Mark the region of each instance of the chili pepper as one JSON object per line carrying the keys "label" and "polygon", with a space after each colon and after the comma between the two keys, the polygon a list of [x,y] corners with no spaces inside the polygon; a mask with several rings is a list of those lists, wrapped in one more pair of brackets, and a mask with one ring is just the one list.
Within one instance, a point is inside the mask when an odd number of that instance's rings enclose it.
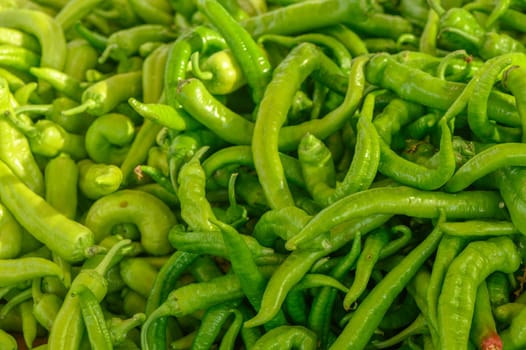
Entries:
{"label": "chili pepper", "polygon": [[216,95],[226,95],[235,91],[246,84],[246,80],[241,68],[233,55],[232,51],[228,49],[225,49],[215,52],[205,58],[201,63],[199,59],[200,55],[198,50],[191,55],[191,66],[193,76],[201,80],[210,93]]}
{"label": "chili pepper", "polygon": [[87,332],[88,338],[93,347],[100,349],[112,349],[113,347],[111,336],[104,317],[103,311],[95,295],[87,286],[79,285],[76,289],[74,295],[78,298],[85,328]]}
{"label": "chili pepper", "polygon": [[16,91],[22,87],[26,85],[25,81],[20,77],[9,70],[5,68],[0,68],[0,77],[1,77],[6,80],[10,90],[12,91]]}
{"label": "chili pepper", "polygon": [[[467,348],[477,286],[491,273],[495,271],[501,271],[506,272],[515,271],[519,263],[518,253],[514,243],[508,237],[499,237],[481,241],[470,242],[458,256],[452,262],[444,279],[442,290],[447,292],[441,293],[438,305],[438,329],[441,341],[441,348]],[[462,286],[461,293],[451,287],[453,283]]]}
{"label": "chili pepper", "polygon": [[80,1],[79,0],[75,1],[71,1],[66,3],[55,16],[55,20],[61,27],[65,32],[77,22],[87,15],[101,3],[101,0]]}
{"label": "chili pepper", "polygon": [[141,242],[146,252],[155,255],[162,255],[171,251],[168,239],[168,231],[176,222],[175,216],[167,205],[154,196],[142,191],[127,189],[123,189],[100,198],[91,205],[86,214],[85,221],[85,225],[91,229],[97,242],[110,234],[113,225],[124,222],[130,222],[135,223],[141,233]]}
{"label": "chili pepper", "polygon": [[234,313],[235,309],[240,303],[239,301],[233,301],[231,302],[227,302],[213,306],[206,310],[191,346],[192,349],[203,349],[210,348],[214,343],[220,334],[222,328]]}
{"label": "chili pepper", "polygon": [[381,250],[387,245],[389,238],[389,231],[384,228],[380,228],[370,233],[369,233],[365,240],[362,251],[356,263],[356,268],[355,277],[349,290],[346,294],[343,301],[343,306],[346,310],[350,309],[352,304],[357,301],[360,296],[365,291],[375,264],[379,259]]}
{"label": "chili pepper", "polygon": [[[306,224],[299,233],[287,241],[286,247],[293,249],[303,241],[307,241],[321,232],[327,231],[336,225],[351,218],[358,217],[364,215],[386,213],[401,213],[415,217],[423,217],[432,218],[436,217],[439,210],[444,209],[449,218],[453,219],[457,218],[470,219],[488,217],[497,218],[503,215],[500,196],[492,191],[473,191],[450,194],[417,190],[409,187],[401,186],[397,187],[373,188],[347,196],[325,208]],[[382,195],[388,195],[389,201],[382,199]],[[419,202],[419,206],[414,206],[415,201]],[[411,201],[410,205],[405,201]]]}
{"label": "chili pepper", "polygon": [[253,349],[291,349],[295,348],[308,349],[316,349],[316,336],[312,331],[305,327],[301,326],[283,325],[267,332],[255,342]]}
{"label": "chili pepper", "polygon": [[142,71],[134,71],[134,72],[115,74],[107,78],[93,84],[84,90],[81,99],[82,104],[76,107],[70,109],[63,112],[66,115],[72,115],[84,112],[98,116],[106,114],[110,112],[120,103],[126,101],[131,97],[135,97],[142,93]]}
{"label": "chili pepper", "polygon": [[424,334],[427,332],[427,327],[425,319],[423,315],[419,314],[413,321],[413,322],[403,329],[396,334],[387,339],[380,341],[374,341],[372,342],[376,348],[388,348],[394,346],[415,335]]}
{"label": "chili pepper", "polygon": [[524,316],[526,312],[524,308],[518,315],[513,318],[510,324],[506,329],[502,330],[500,334],[501,336],[503,349],[517,350],[525,346],[526,342],[523,325],[524,325]]}
{"label": "chili pepper", "polygon": [[462,48],[471,53],[477,53],[479,47],[485,32],[484,28],[479,23],[475,17],[468,11],[462,8],[452,8],[448,10],[434,8],[435,12],[440,16],[440,20],[438,37],[440,46],[450,50]]}
{"label": "chili pepper", "polygon": [[29,72],[36,77],[50,84],[53,88],[62,93],[66,96],[76,101],[80,101],[84,89],[81,85],[80,81],[60,71],[56,70],[52,68],[38,67],[29,67]]}
{"label": "chili pepper", "polygon": [[134,98],[129,98],[128,103],[146,120],[153,121],[174,131],[182,131],[187,129],[188,121],[188,117],[176,109],[166,104],[159,103],[159,104],[148,103],[143,103]]}
{"label": "chili pepper", "polygon": [[336,184],[334,190],[330,190],[322,196],[327,195],[326,199],[320,202],[328,206],[347,195],[369,188],[373,181],[380,162],[380,145],[379,136],[373,124],[366,118],[360,117],[357,126],[358,131],[356,143],[356,147],[354,151],[353,159],[342,180]]}
{"label": "chili pepper", "polygon": [[87,155],[86,150],[84,145],[85,141],[84,135],[69,133],[58,124],[47,119],[39,119],[34,123],[28,122],[19,114],[8,113],[4,114],[27,138],[32,151],[36,154],[46,157],[54,157],[62,152],[66,152],[76,159],[81,159]]}
{"label": "chili pepper", "polygon": [[21,182],[21,181],[8,167],[5,163],[0,162],[0,172],[3,179],[0,194],[0,199],[10,211],[20,224],[41,242],[45,244],[51,249],[67,260],[72,261],[77,261],[81,260],[97,251],[94,247],[93,234],[88,228],[83,225],[68,218],[61,214],[42,198]]}
{"label": "chili pepper", "polygon": [[307,43],[302,43],[294,48],[275,70],[272,78],[266,90],[258,110],[251,144],[256,171],[264,190],[268,202],[271,208],[277,208],[289,206],[294,204],[289,188],[283,173],[283,167],[278,155],[278,142],[279,130],[286,119],[286,115],[291,103],[292,96],[306,77],[316,69],[317,62],[316,47]]}
{"label": "chili pepper", "polygon": [[66,153],[61,153],[57,156],[49,160],[44,169],[45,189],[45,198],[47,202],[69,219],[75,219],[77,211],[77,190],[79,174],[76,162]]}
{"label": "chili pepper", "polygon": [[32,311],[33,305],[32,301],[29,300],[24,302],[19,305],[19,309],[22,320],[22,331],[25,345],[29,348],[33,348],[33,343],[37,336],[37,322],[34,315]]}
{"label": "chili pepper", "polygon": [[409,34],[414,32],[413,26],[409,20],[399,15],[384,13],[376,11],[367,16],[365,20],[359,21],[352,21],[347,24],[351,29],[355,31],[360,35],[365,37],[369,37],[373,36],[385,38],[397,39],[405,34]]}
{"label": "chili pepper", "polygon": [[[513,66],[505,70],[503,74],[503,83],[506,88],[515,96],[518,112],[522,122],[526,119],[525,101],[525,97],[521,89],[521,82],[524,75],[524,69],[518,66]],[[522,129],[522,135],[521,139],[523,142],[526,138],[526,132],[523,126]],[[524,123],[521,124],[524,125]]]}
{"label": "chili pepper", "polygon": [[509,302],[501,305],[497,307],[492,310],[496,321],[501,325],[509,325],[512,321],[521,311],[525,307],[523,303],[518,302]]}
{"label": "chili pepper", "polygon": [[[165,174],[170,171],[166,168],[166,172],[154,166],[146,165],[139,165],[135,171],[138,177],[140,178],[146,175],[153,179],[157,183],[162,186],[165,190],[175,195],[176,194],[174,189],[169,178]],[[151,162],[150,157],[148,162]]]}
{"label": "chili pepper", "polygon": [[[442,284],[448,268],[453,260],[463,249],[469,241],[465,238],[446,236],[448,235],[442,237],[437,249],[434,262],[431,273],[427,290],[427,298],[426,303],[428,315],[428,320],[433,341],[437,346],[439,341],[438,337],[437,311],[439,296]],[[440,225],[444,224],[443,221]]]}
{"label": "chili pepper", "polygon": [[109,2],[102,3],[100,7],[96,9],[96,15],[91,14],[85,19],[103,33],[107,35],[117,28],[125,27],[130,27],[138,24],[140,21],[137,15],[131,7],[128,1],[118,0],[113,0]]}
{"label": "chili pepper", "polygon": [[167,27],[163,25],[153,24],[140,24],[130,28],[122,29],[112,33],[107,40],[105,50],[99,58],[99,63],[103,63],[110,57],[118,61],[122,61],[127,57],[131,56],[137,52],[141,44],[151,41],[156,41],[165,42],[175,39],[175,34]]}
{"label": "chili pepper", "polygon": [[357,57],[363,55],[368,54],[367,48],[361,37],[345,25],[341,24],[337,24],[335,25],[326,27],[321,29],[322,32],[334,37],[340,41],[349,51],[353,57]]}
{"label": "chili pepper", "polygon": [[29,50],[22,47],[4,44],[0,46],[0,66],[8,67],[16,69],[23,71],[28,71],[31,67],[40,65],[40,56],[37,54]]}
{"label": "chili pepper", "polygon": [[96,162],[116,165],[120,165],[125,158],[135,134],[134,126],[129,117],[119,113],[109,113],[100,116],[94,120],[88,128],[85,135],[85,144],[87,153],[92,160]]}
{"label": "chili pepper", "polygon": [[293,36],[270,34],[263,35],[258,38],[258,42],[263,44],[270,41],[271,42],[280,44],[290,48],[297,45],[302,42],[309,42],[321,47],[329,52],[330,57],[334,58],[340,68],[347,74],[351,65],[351,55],[345,46],[338,40],[327,35],[318,33],[309,33],[307,34],[301,34]]}
{"label": "chili pepper", "polygon": [[178,288],[172,291],[161,305],[152,312],[142,327],[141,336],[141,344],[143,349],[150,349],[147,335],[152,321],[160,317],[171,315],[179,317],[201,309],[206,309],[212,306],[223,302],[232,301],[243,297],[243,293],[241,290],[237,276],[233,274],[228,274],[206,282],[192,283]]}
{"label": "chili pepper", "polygon": [[[383,53],[379,53],[371,57],[367,65],[366,74],[366,78],[369,83],[394,91],[400,98],[421,104],[425,106],[442,110],[447,110],[457,99],[464,89],[466,84],[458,82],[445,81],[430,74],[411,67],[409,65],[397,62],[395,58],[388,54]],[[519,119],[513,100],[510,95],[491,90],[487,104],[488,110],[487,115],[489,119],[509,125],[520,125]]]}
{"label": "chili pepper", "polygon": [[223,271],[219,268],[215,260],[209,256],[201,255],[194,261],[193,261],[189,267],[189,272],[195,280],[193,281],[202,282],[207,282],[223,275]]}
{"label": "chili pepper", "polygon": [[295,235],[311,218],[305,211],[294,206],[291,206],[278,209],[270,210],[261,215],[258,221],[255,225],[252,234],[261,245],[268,247],[272,246],[278,237],[286,240]]}
{"label": "chili pepper", "polygon": [[231,349],[231,350],[235,349],[236,344],[236,340],[242,328],[243,316],[238,309],[233,310],[234,319],[233,319],[225,333],[224,333],[219,346],[219,350],[226,350]]}
{"label": "chili pepper", "polygon": [[4,205],[0,204],[0,259],[7,259],[16,258],[20,253],[22,249],[22,241],[24,237],[23,235],[22,228],[12,215],[7,209]]}
{"label": "chili pepper", "polygon": [[89,69],[94,69],[97,63],[98,55],[98,51],[87,41],[81,38],[80,38],[67,41],[66,46],[67,50],[67,54],[63,72],[69,76],[77,80],[82,82],[86,80],[86,71]]}
{"label": "chili pepper", "polygon": [[[255,309],[259,309],[261,304],[261,298],[267,281],[259,270],[249,249],[245,242],[241,238],[238,232],[231,226],[225,224],[213,218],[209,218],[211,222],[218,227],[225,242],[226,250],[234,272],[238,277],[240,282],[241,288],[251,304]],[[283,314],[278,313],[270,323],[269,327],[275,327],[286,322]]]}
{"label": "chili pepper", "polygon": [[[248,146],[228,146],[230,147],[225,147],[209,155],[202,163],[203,168],[207,178],[211,177],[215,171],[232,164],[235,164],[253,167],[253,161],[251,148]],[[303,187],[304,187],[304,180],[301,171],[300,165],[296,158],[290,156],[286,153],[280,153],[279,155],[284,168],[285,176],[290,183]]]}
{"label": "chili pepper", "polygon": [[199,26],[194,28],[178,38],[171,47],[166,64],[166,69],[164,83],[164,89],[166,96],[166,103],[175,108],[179,106],[177,100],[176,89],[180,81],[186,77],[187,67],[188,63],[193,52],[198,51],[205,53],[210,50],[223,49],[228,47],[223,37],[216,31],[203,26]]}
{"label": "chili pepper", "polygon": [[4,79],[0,79],[0,107],[2,110],[2,115],[0,118],[0,138],[2,141],[0,144],[0,158],[23,182],[26,185],[37,194],[43,194],[44,190],[44,182],[42,173],[33,155],[28,141],[25,137],[12,123],[7,116],[14,112],[11,103],[12,96],[9,92],[8,84]]}
{"label": "chili pepper", "polygon": [[[367,295],[354,312],[350,320],[329,349],[361,349],[365,348],[375,329],[394,300],[417,272],[423,264],[436,249],[442,236],[441,230],[436,225],[431,233],[417,246],[412,250],[395,266],[384,277]],[[443,214],[440,214],[440,220],[444,219]]]}
{"label": "chili pepper", "polygon": [[[393,303],[384,316],[378,327],[384,331],[402,330],[395,334],[390,340],[385,339],[386,342],[395,341],[397,339],[403,339],[407,334],[419,329],[418,325],[421,321],[426,320],[413,297],[410,293],[406,293],[404,296],[400,297],[401,301],[398,303]],[[427,327],[427,320],[426,323],[426,331],[429,331]],[[419,317],[423,320],[418,320]]]}
{"label": "chili pepper", "polygon": [[503,304],[510,302],[511,286],[509,282],[508,277],[505,273],[497,271],[491,274],[486,278],[486,282],[491,305],[493,310]]}
{"label": "chili pepper", "polygon": [[122,256],[131,240],[122,240],[111,248],[100,262],[95,268],[84,269],[79,272],[73,280],[60,309],[55,319],[53,326],[50,330],[48,338],[48,344],[49,348],[77,348],[80,344],[81,338],[84,331],[79,298],[75,295],[82,286],[89,288],[99,302],[106,296],[107,290],[107,282],[104,276],[110,267],[117,263]]}
{"label": "chili pepper", "polygon": [[496,323],[492,314],[492,310],[489,297],[486,283],[482,282],[477,289],[473,314],[473,319],[470,334],[471,341],[482,349],[502,349],[502,342],[497,332]]}
{"label": "chili pepper", "polygon": [[[510,65],[515,57],[511,54],[497,57],[497,58],[486,61],[485,66],[481,68],[482,71],[480,77],[474,87],[473,94],[469,100],[467,113],[469,126],[471,130],[477,137],[485,142],[514,142],[520,140],[520,130],[516,130],[491,123],[488,121],[487,108],[489,100],[489,93],[498,76],[504,68]],[[520,61],[523,56],[515,53]]]}
{"label": "chili pepper", "polygon": [[47,276],[56,276],[61,278],[63,277],[63,273],[59,266],[53,262],[44,258],[34,257],[27,257],[23,258],[9,259],[1,259],[0,262],[5,273],[3,275],[4,277],[0,285],[3,287],[13,285],[36,277]]}
{"label": "chili pepper", "polygon": [[[312,303],[311,310],[308,317],[308,327],[316,333],[321,344],[325,349],[328,345],[328,338],[330,319],[332,314],[331,310],[337,295],[337,290],[332,288],[323,287],[315,297]],[[354,238],[351,248],[342,260],[331,270],[331,274],[334,278],[341,279],[355,264],[361,252],[361,235],[359,231]]]}
{"label": "chili pepper", "polygon": [[1,347],[7,350],[14,350],[18,349],[18,345],[16,339],[10,334],[6,331],[2,329],[0,329],[0,343]]}
{"label": "chili pepper", "polygon": [[51,293],[43,293],[41,289],[41,278],[34,278],[32,283],[33,313],[38,323],[44,327],[48,332],[51,328],[55,318],[61,306],[63,301],[60,297],[55,294]]}
{"label": "chili pepper", "polygon": [[[407,161],[399,156],[380,139],[380,147],[381,153],[378,167],[378,171],[384,175],[390,177],[403,184],[408,185],[425,190],[437,189],[443,185],[450,179],[454,172],[456,167],[456,162],[451,139],[451,132],[444,118],[439,123],[441,131],[439,165],[434,169],[429,169],[423,166]],[[409,172],[405,172],[408,168],[412,168]]]}
{"label": "chili pepper", "polygon": [[143,324],[145,320],[145,313],[134,313],[131,317],[127,319],[123,319],[116,317],[112,317],[106,321],[108,326],[112,342],[116,346],[125,343],[128,338],[130,332],[135,328]]}
{"label": "chili pepper", "polygon": [[[148,315],[161,305],[168,295],[175,287],[176,282],[183,273],[199,255],[180,251],[175,251],[161,268],[158,273],[157,277],[153,284],[152,289],[147,299],[146,310],[146,314]],[[152,348],[157,349],[166,348],[166,333],[167,319],[162,317],[151,322],[151,329],[145,336],[156,340],[151,344]]]}
{"label": "chili pepper", "polygon": [[526,232],[521,220],[525,200],[525,196],[522,185],[524,180],[522,169],[521,167],[504,167],[494,172],[493,177],[499,189],[501,195],[508,210],[511,221],[521,233]]}
{"label": "chili pepper", "polygon": [[154,2],[138,0],[131,0],[130,5],[136,14],[145,22],[151,24],[159,24],[169,26],[173,24],[173,8],[170,6],[168,1],[154,1]]}
{"label": "chili pepper", "polygon": [[[161,97],[164,84],[164,69],[168,56],[168,52],[171,46],[162,46],[153,52],[144,60],[143,67],[143,96],[142,100],[144,104],[156,103]],[[126,155],[121,165],[121,170],[123,174],[123,185],[128,184],[131,179],[131,176],[135,167],[146,159],[148,148],[154,144],[157,135],[162,127],[158,124],[145,119],[130,146],[129,152]],[[128,98],[128,102],[135,108],[137,107]]]}
{"label": "chili pepper", "polygon": [[[250,17],[240,22],[250,34],[256,38],[264,34],[274,34],[291,35],[310,31],[339,23],[349,25],[356,21],[364,21],[372,11],[372,7],[370,3],[356,2],[352,1],[326,0],[309,3],[295,3],[288,6],[279,7],[258,15]],[[319,16],[320,13],[327,14],[323,16]]]}
{"label": "chili pepper", "polygon": [[298,159],[300,163],[302,173],[305,183],[307,189],[315,201],[321,205],[325,205],[327,201],[327,197],[333,192],[336,182],[336,171],[332,154],[323,141],[308,133],[302,139],[298,147]]}
{"label": "chili pepper", "polygon": [[[221,104],[207,91],[202,82],[190,78],[179,84],[177,97],[189,114],[208,127],[228,142],[240,145],[250,144],[254,130],[254,124],[238,115]],[[364,83],[364,67],[368,57],[359,57],[352,66],[345,100],[339,107],[329,113],[323,118],[310,120],[296,125],[284,126],[279,130],[279,149],[283,151],[296,149],[303,135],[309,132],[322,139],[335,132],[356,109],[363,93]],[[320,56],[321,60],[325,63],[324,56]],[[209,109],[213,106],[212,113]],[[238,130],[234,133],[230,130]],[[245,130],[245,132],[239,132],[239,130]]]}
{"label": "chili pepper", "polygon": [[207,221],[215,216],[210,205],[206,197],[206,181],[204,172],[201,165],[200,158],[208,148],[202,148],[194,154],[192,158],[181,167],[178,176],[179,187],[178,188],[178,194],[181,204],[181,216],[191,230],[197,230],[214,231],[217,229]]}
{"label": "chili pepper", "polygon": [[248,86],[252,89],[252,97],[255,102],[259,102],[263,96],[266,86],[270,81],[272,72],[270,64],[263,52],[246,29],[233,17],[228,12],[221,4],[215,1],[201,0],[197,4],[198,8],[217,29],[219,33],[223,36],[232,53],[239,65],[247,81]]}
{"label": "chili pepper", "polygon": [[[107,43],[107,37],[93,30],[91,30],[80,22],[73,24],[76,32],[94,48],[102,52],[106,47]],[[97,62],[98,60],[98,54],[97,56]]]}
{"label": "chili pepper", "polygon": [[507,221],[467,220],[468,221],[454,222],[449,222],[443,223],[442,228],[445,234],[461,237],[467,237],[471,238],[478,237],[483,237],[504,235],[513,235],[519,233],[516,227],[511,222]]}
{"label": "chili pepper", "polygon": [[12,309],[17,309],[20,304],[31,299],[31,288],[27,288],[22,290],[17,289],[13,290],[14,294],[10,296],[8,300],[0,309],[0,317],[5,317]]}
{"label": "chili pepper", "polygon": [[506,143],[493,145],[483,150],[475,155],[462,165],[448,181],[444,187],[447,192],[455,192],[460,191],[466,188],[478,179],[496,170],[505,166],[515,166],[522,165],[521,157],[522,155],[522,144],[518,143],[508,142]]}
{"label": "chili pepper", "polygon": [[54,21],[52,17],[40,11],[28,9],[3,9],[0,12],[0,26],[21,30],[34,35],[40,43],[41,51],[41,59],[40,66],[45,67],[54,68],[60,70],[63,68],[66,54],[66,41],[62,30],[58,23]]}
{"label": "chili pepper", "polygon": [[4,44],[22,47],[36,53],[40,53],[40,44],[36,38],[22,30],[19,30],[14,28],[2,27],[0,30],[0,44]]}
{"label": "chili pepper", "polygon": [[76,165],[78,174],[78,188],[82,194],[89,199],[96,200],[104,196],[115,192],[120,188],[122,180],[122,174],[120,168],[112,164],[96,163],[88,158],[80,160]]}
{"label": "chili pepper", "polygon": [[61,112],[78,105],[78,103],[66,97],[58,97],[53,100],[51,104],[45,105],[33,105],[23,106],[29,111],[35,109],[35,112],[39,112],[44,114],[45,118],[61,126],[66,132],[74,134],[85,134],[86,130],[96,117],[93,116],[86,113],[80,114],[73,116],[64,116]]}
{"label": "chili pepper", "polygon": [[374,116],[373,123],[379,135],[387,144],[391,145],[393,140],[394,135],[395,135],[401,131],[402,127],[424,114],[424,110],[421,105],[403,100],[398,98],[394,98],[387,104],[381,112]]}
{"label": "chili pepper", "polygon": [[[121,261],[119,265],[120,269],[120,275],[127,286],[144,297],[148,297],[150,291],[158,272],[155,268],[146,261],[134,258],[126,258]],[[143,276],[140,280],[135,277],[139,275]]]}

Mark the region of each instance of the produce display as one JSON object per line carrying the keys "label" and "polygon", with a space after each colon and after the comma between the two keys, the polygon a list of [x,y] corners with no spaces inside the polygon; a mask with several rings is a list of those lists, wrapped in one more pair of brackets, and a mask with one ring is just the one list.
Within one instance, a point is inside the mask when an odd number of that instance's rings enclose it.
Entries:
{"label": "produce display", "polygon": [[279,349],[526,350],[526,74],[526,0],[1,0],[0,5],[0,349],[99,350],[233,349],[260,350]]}

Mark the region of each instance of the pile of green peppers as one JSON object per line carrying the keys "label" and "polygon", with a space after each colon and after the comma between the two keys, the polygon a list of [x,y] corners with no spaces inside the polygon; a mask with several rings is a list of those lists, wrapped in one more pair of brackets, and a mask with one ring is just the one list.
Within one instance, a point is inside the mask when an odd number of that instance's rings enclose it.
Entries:
{"label": "pile of green peppers", "polygon": [[3,0],[0,5],[0,348],[49,350],[286,349],[526,350],[526,116],[526,1],[514,0]]}

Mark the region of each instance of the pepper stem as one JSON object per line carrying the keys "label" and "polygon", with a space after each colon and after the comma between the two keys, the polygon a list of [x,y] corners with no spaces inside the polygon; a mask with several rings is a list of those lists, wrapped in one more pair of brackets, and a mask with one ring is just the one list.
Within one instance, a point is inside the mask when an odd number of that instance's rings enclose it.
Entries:
{"label": "pepper stem", "polygon": [[48,113],[52,106],[51,104],[38,104],[34,105],[25,105],[14,108],[15,114],[29,113],[33,113],[42,114]]}
{"label": "pepper stem", "polygon": [[192,72],[195,77],[201,80],[212,80],[213,78],[213,73],[209,71],[202,71],[199,64],[199,52],[197,51],[191,55],[191,62]]}
{"label": "pepper stem", "polygon": [[63,116],[69,116],[83,113],[87,111],[89,109],[95,107],[96,103],[94,100],[88,99],[88,100],[81,104],[77,106],[61,112]]}

